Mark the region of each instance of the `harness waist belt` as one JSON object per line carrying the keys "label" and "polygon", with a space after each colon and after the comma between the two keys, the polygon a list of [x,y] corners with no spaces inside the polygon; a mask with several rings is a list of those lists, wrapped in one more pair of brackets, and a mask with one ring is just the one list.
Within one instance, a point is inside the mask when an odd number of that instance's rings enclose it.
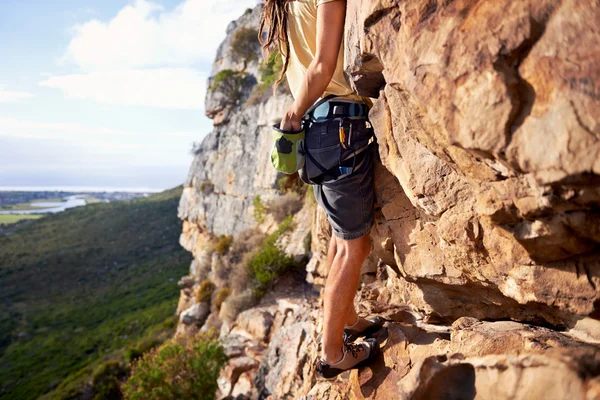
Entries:
{"label": "harness waist belt", "polygon": [[309,112],[309,117],[314,121],[321,121],[338,117],[363,118],[368,118],[369,109],[367,105],[361,102],[338,101],[334,99],[324,102]]}

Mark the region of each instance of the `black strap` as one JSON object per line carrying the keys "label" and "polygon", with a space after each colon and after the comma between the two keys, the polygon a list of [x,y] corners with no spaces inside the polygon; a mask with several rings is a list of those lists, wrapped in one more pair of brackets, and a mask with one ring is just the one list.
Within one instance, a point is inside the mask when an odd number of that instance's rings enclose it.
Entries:
{"label": "black strap", "polygon": [[[330,170],[326,171],[319,175],[313,178],[309,178],[312,184],[320,185],[325,181],[331,181],[336,180],[342,175],[337,167],[335,167]],[[346,166],[353,165],[354,169],[355,170],[359,169],[364,161],[366,155],[369,150],[368,149],[357,154],[351,159],[346,160],[341,164]],[[352,164],[349,163],[352,162]]]}
{"label": "black strap", "polygon": [[309,149],[305,149],[305,153],[306,155],[314,164],[322,173],[326,173],[329,171],[324,167],[312,156],[308,150]]}

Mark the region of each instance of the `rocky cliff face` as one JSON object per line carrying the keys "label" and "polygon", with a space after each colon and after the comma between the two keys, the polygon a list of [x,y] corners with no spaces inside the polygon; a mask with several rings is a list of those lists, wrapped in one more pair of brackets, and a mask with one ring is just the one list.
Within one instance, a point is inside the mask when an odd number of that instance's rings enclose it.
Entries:
{"label": "rocky cliff face", "polygon": [[[191,231],[200,231],[218,235],[223,234],[235,235],[257,224],[253,216],[253,199],[258,195],[266,202],[277,195],[277,172],[272,168],[266,168],[270,163],[271,140],[270,135],[270,122],[283,114],[292,100],[290,94],[280,94],[275,97],[266,95],[264,100],[251,105],[247,101],[252,89],[261,78],[257,68],[261,59],[260,50],[255,39],[253,48],[243,41],[234,48],[236,35],[251,35],[258,28],[259,8],[248,12],[228,26],[226,39],[219,47],[209,82],[205,104],[206,114],[214,120],[214,129],[203,141],[198,149],[185,184],[179,210],[179,217],[184,220],[184,247],[191,251],[194,245]],[[220,83],[214,80],[221,71],[230,72]]]}
{"label": "rocky cliff face", "polygon": [[[379,255],[398,270],[400,278],[386,295],[451,320],[464,315],[496,319],[507,318],[561,327],[572,327],[580,319],[600,312],[600,218],[600,130],[596,81],[600,78],[600,36],[594,22],[600,19],[597,1],[422,1],[406,2],[349,2],[347,42],[361,44],[347,53],[348,71],[358,92],[379,96],[371,115],[379,139],[381,160],[387,171],[380,171],[378,193],[383,215],[375,235]],[[375,68],[385,85],[375,89],[371,76]]]}
{"label": "rocky cliff face", "polygon": [[[460,399],[600,399],[600,114],[600,30],[600,6],[597,1],[553,0],[419,0],[410,2],[349,0],[346,24],[346,73],[358,93],[375,98],[370,116],[378,138],[380,162],[376,164],[377,223],[372,232],[374,251],[363,267],[362,287],[355,303],[362,314],[381,315],[389,322],[379,334],[383,355],[373,366],[344,374],[335,382],[316,382],[314,370],[321,329],[318,291],[327,276],[324,258],[330,231],[323,214],[307,205],[296,217],[297,231],[283,240],[290,253],[300,257],[299,241],[312,230],[312,257],[306,268],[308,283],[286,277],[258,306],[219,326],[231,360],[220,380],[221,395],[256,398],[407,399],[455,398]],[[207,95],[207,112],[216,123],[194,160],[181,202],[180,216],[185,220],[181,243],[195,255],[189,286],[182,290],[181,311],[195,303],[189,289],[198,285],[197,267],[207,257],[206,246],[212,234],[238,234],[254,225],[253,197],[277,198],[277,176],[267,163],[270,144],[268,120],[279,116],[291,99],[284,94],[253,106],[234,105],[217,89]],[[257,25],[258,8],[232,24],[215,62],[213,75],[224,69],[245,70],[258,81],[258,62],[240,62],[229,54],[236,31]],[[194,323],[200,328],[208,316],[208,309]],[[260,226],[263,231],[273,231],[271,219]],[[247,96],[253,83],[249,80],[242,96]]]}

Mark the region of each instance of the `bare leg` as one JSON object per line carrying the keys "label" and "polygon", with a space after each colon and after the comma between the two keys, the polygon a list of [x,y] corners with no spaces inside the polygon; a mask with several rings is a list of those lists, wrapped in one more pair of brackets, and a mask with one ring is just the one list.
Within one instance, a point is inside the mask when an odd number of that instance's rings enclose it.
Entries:
{"label": "bare leg", "polygon": [[337,244],[336,237],[332,234],[328,248],[328,251],[326,260],[327,272],[329,273],[330,270],[337,251]]}
{"label": "bare leg", "polygon": [[[361,268],[371,249],[369,234],[360,238],[351,240],[335,239],[335,255],[332,261],[325,288],[324,299],[323,357],[327,362],[334,363],[342,358],[343,333],[344,325],[349,322],[353,323],[357,320],[348,321],[349,317],[353,313],[354,307],[353,303],[360,276]],[[330,243],[330,250],[333,248]]]}
{"label": "bare leg", "polygon": [[[326,261],[326,266],[328,273],[331,269],[332,264],[336,254],[337,248],[337,243],[336,236],[332,235],[329,243],[327,256]],[[358,320],[358,315],[354,307],[353,302],[350,308],[345,321],[345,326],[351,326],[355,324]]]}

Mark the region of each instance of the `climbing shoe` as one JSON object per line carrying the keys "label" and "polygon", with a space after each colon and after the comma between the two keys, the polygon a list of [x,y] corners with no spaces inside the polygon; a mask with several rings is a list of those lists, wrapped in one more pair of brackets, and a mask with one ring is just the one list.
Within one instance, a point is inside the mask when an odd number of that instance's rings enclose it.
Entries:
{"label": "climbing shoe", "polygon": [[358,321],[354,325],[350,327],[345,327],[344,332],[344,342],[351,342],[355,341],[358,337],[368,337],[372,335],[378,331],[383,327],[385,321],[381,317],[376,317],[368,319],[364,319],[359,317]]}
{"label": "climbing shoe", "polygon": [[336,363],[330,363],[319,357],[316,368],[317,374],[320,378],[327,379],[331,379],[348,370],[362,367],[368,365],[376,358],[379,353],[379,346],[376,339],[371,338],[362,342],[354,343],[344,343],[342,350],[343,354],[342,359]]}

